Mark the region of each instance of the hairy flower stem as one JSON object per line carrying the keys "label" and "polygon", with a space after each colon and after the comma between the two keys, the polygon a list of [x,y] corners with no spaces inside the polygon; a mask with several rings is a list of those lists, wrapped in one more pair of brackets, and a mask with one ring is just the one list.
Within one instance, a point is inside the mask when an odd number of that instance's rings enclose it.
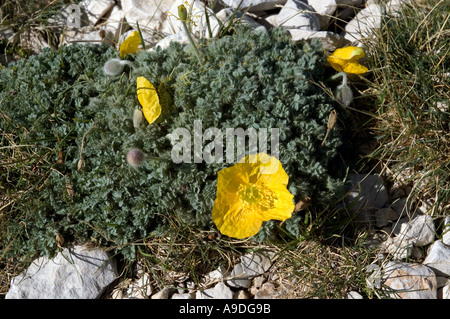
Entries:
{"label": "hairy flower stem", "polygon": [[334,80],[338,78],[338,77],[342,77],[342,84],[343,86],[347,85],[347,82],[348,78],[346,73],[342,71],[343,72],[340,72],[336,74],[331,77],[330,76],[330,80]]}
{"label": "hairy flower stem", "polygon": [[185,32],[187,36],[188,40],[193,48],[194,50],[194,52],[200,64],[202,62],[200,54],[197,48],[197,46],[194,40],[191,35],[189,30],[185,22],[183,21],[181,21]]}

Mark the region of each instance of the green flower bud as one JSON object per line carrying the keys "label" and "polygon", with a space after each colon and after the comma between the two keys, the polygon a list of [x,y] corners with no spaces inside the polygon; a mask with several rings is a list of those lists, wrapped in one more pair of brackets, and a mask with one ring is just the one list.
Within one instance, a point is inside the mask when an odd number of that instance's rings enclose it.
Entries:
{"label": "green flower bud", "polygon": [[187,10],[185,6],[183,5],[179,5],[178,8],[178,14],[181,21],[186,22],[187,20]]}

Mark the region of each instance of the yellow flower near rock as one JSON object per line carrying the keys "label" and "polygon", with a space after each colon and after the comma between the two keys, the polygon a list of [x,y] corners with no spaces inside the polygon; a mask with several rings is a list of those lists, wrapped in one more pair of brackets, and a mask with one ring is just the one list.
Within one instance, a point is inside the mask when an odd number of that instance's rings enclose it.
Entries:
{"label": "yellow flower near rock", "polygon": [[142,107],[142,111],[149,124],[152,124],[161,114],[161,107],[159,99],[157,92],[155,88],[146,78],[141,76],[137,78],[137,97]]}
{"label": "yellow flower near rock", "polygon": [[366,55],[362,48],[351,46],[335,50],[332,55],[327,58],[327,60],[334,69],[339,72],[344,72],[348,74],[362,74],[368,71],[368,69],[357,61]]}
{"label": "yellow flower near rock", "polygon": [[258,233],[264,221],[273,219],[283,221],[291,217],[295,207],[292,194],[288,191],[287,186],[289,178],[279,161],[275,157],[262,153],[254,155],[248,155],[233,166],[224,169],[218,172],[217,193],[212,212],[212,219],[221,233],[228,236],[240,239],[250,237]]}
{"label": "yellow flower near rock", "polygon": [[126,54],[136,54],[138,48],[141,43],[141,38],[138,31],[133,31],[122,43],[119,49],[119,54],[121,59],[123,59],[124,58]]}

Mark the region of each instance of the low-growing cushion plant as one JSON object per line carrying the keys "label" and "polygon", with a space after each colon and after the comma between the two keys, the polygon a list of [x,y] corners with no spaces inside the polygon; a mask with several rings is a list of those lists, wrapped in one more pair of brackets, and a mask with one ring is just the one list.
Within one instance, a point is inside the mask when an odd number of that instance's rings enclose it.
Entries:
{"label": "low-growing cushion plant", "polygon": [[[339,112],[339,120],[324,142],[329,117],[336,105],[319,84],[325,80],[323,50],[317,42],[294,44],[284,30],[274,29],[267,33],[241,28],[233,35],[197,43],[201,59],[196,59],[189,48],[177,43],[171,43],[171,47],[125,56],[134,66],[126,65],[123,72],[116,76],[105,75],[103,68],[106,61],[118,57],[118,52],[106,46],[82,45],[63,46],[58,51],[44,50],[41,54],[16,62],[0,71],[0,123],[3,166],[0,175],[1,191],[13,202],[3,214],[1,241],[0,246],[5,256],[56,253],[55,234],[60,233],[67,243],[94,240],[101,245],[113,246],[131,260],[135,256],[133,242],[154,235],[161,235],[170,229],[169,216],[189,225],[203,229],[215,228],[210,215],[216,196],[217,171],[233,165],[227,162],[175,163],[171,157],[173,146],[168,136],[179,127],[194,133],[194,121],[201,121],[203,130],[214,127],[225,132],[226,128],[279,128],[279,159],[289,177],[288,189],[294,196],[295,202],[310,198],[310,209],[323,210],[339,197],[343,190],[343,165],[338,155],[339,149],[344,143],[343,132],[344,112]],[[143,120],[138,126],[132,117],[139,105],[136,90],[136,79],[142,76],[149,80],[158,91],[162,109],[162,115],[152,125]],[[280,225],[273,221],[266,222],[254,240],[273,240],[279,235],[301,236],[302,210]],[[128,165],[127,154],[130,149],[139,149],[146,155],[141,165]],[[202,140],[203,148],[212,140]],[[272,152],[269,140],[266,152]]]}

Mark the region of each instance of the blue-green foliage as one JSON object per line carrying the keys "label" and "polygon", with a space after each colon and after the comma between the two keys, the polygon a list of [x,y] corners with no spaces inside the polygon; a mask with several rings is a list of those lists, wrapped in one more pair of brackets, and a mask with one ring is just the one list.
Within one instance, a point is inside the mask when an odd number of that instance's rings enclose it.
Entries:
{"label": "blue-green foliage", "polygon": [[[132,249],[125,244],[167,230],[169,215],[194,227],[212,228],[211,211],[216,194],[216,172],[232,164],[224,163],[174,164],[171,159],[172,146],[167,136],[177,128],[186,128],[192,132],[194,120],[201,120],[203,129],[215,127],[225,132],[225,128],[280,128],[280,161],[290,178],[288,187],[298,201],[307,196],[312,197],[312,206],[321,209],[330,204],[342,190],[341,179],[333,164],[343,141],[339,126],[331,131],[324,145],[319,147],[326,133],[328,117],[333,107],[332,101],[317,84],[324,78],[322,49],[316,44],[293,44],[284,31],[275,29],[268,33],[258,33],[243,28],[235,35],[212,41],[200,41],[201,63],[180,44],[172,43],[168,49],[142,53],[132,58],[136,67],[116,77],[103,75],[102,67],[107,60],[118,55],[109,47],[72,45],[55,52],[46,49],[42,54],[18,62],[1,71],[0,94],[3,133],[13,133],[16,144],[35,144],[36,171],[41,177],[34,188],[26,193],[12,209],[8,235],[0,245],[11,243],[8,254],[55,253],[55,233],[59,232],[69,241],[97,240],[101,244],[127,247],[122,252],[133,258]],[[136,80],[137,76],[145,76],[159,90],[164,114],[155,123],[134,129],[132,119],[135,108],[140,107],[136,96]],[[137,170],[126,163],[127,151],[133,147],[141,148],[150,158]],[[275,234],[274,223],[267,222],[256,238],[263,240]],[[287,232],[297,237],[300,232],[296,225],[301,218],[297,214],[293,222],[288,222]],[[77,170],[80,152],[85,164],[81,171]],[[8,179],[1,176],[1,183],[11,183]]]}

